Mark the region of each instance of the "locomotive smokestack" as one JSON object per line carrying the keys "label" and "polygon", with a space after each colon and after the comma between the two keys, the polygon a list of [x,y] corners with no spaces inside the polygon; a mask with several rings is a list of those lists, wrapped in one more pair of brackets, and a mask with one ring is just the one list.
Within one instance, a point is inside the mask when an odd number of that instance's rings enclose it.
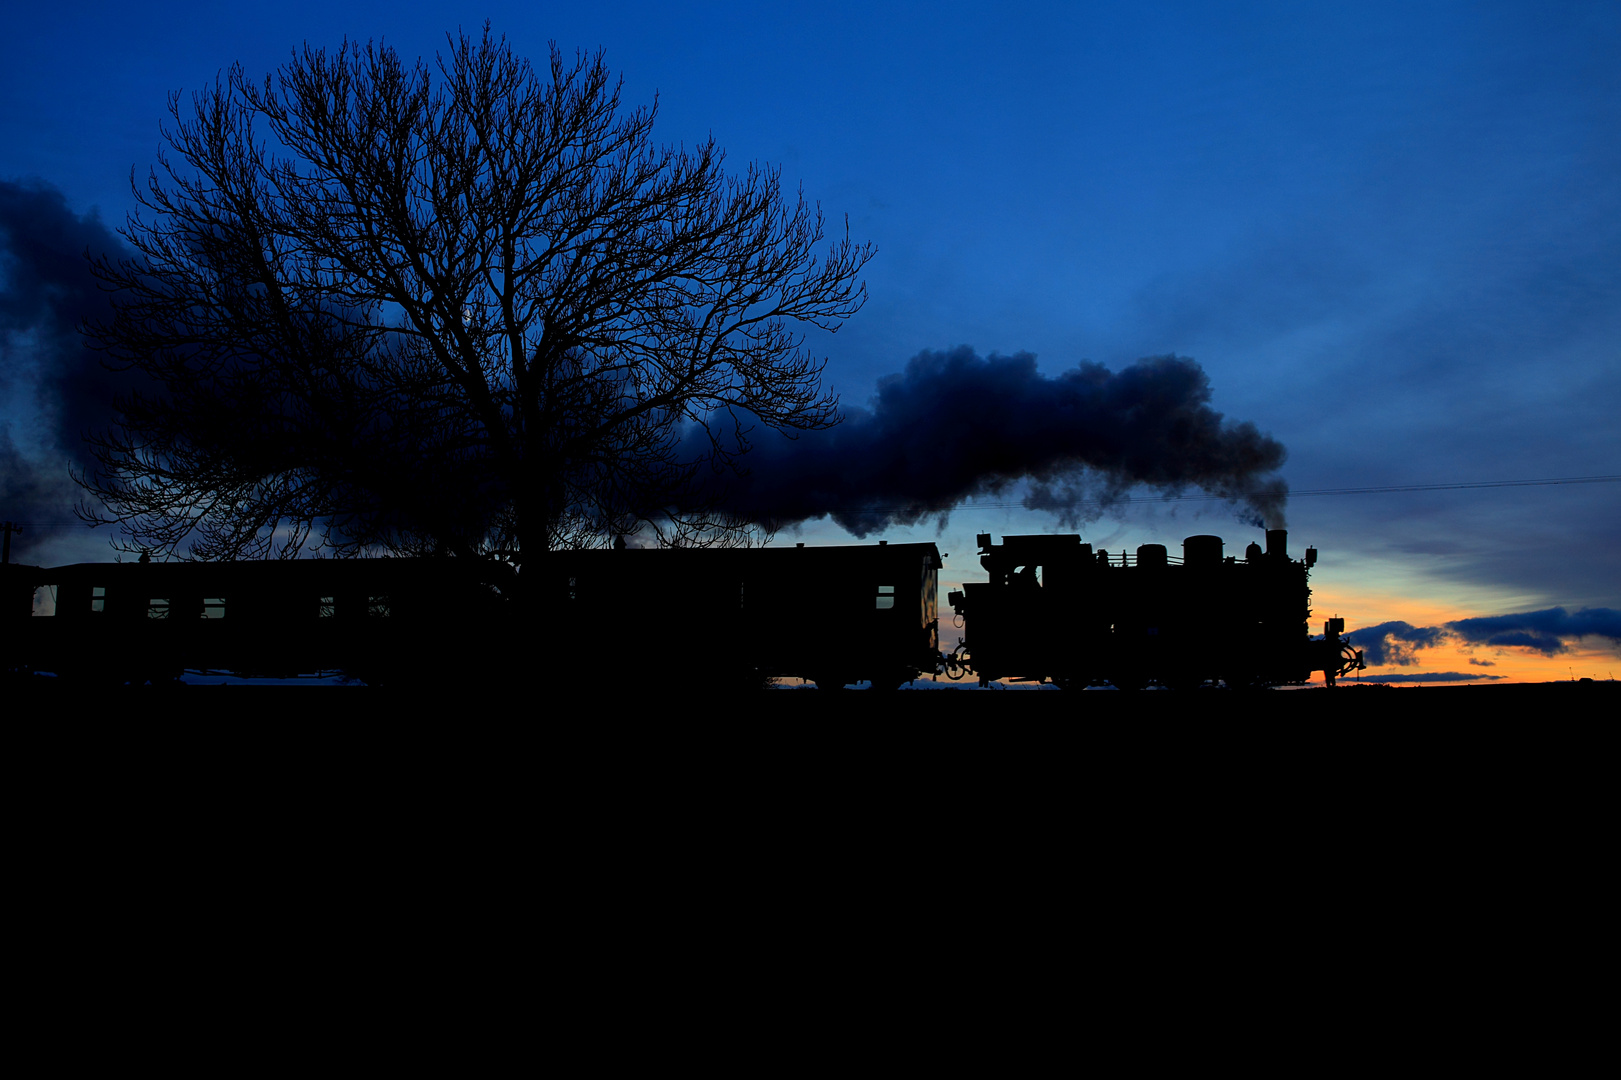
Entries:
{"label": "locomotive smokestack", "polygon": [[[1034,354],[981,357],[965,346],[948,352],[921,352],[900,373],[883,377],[869,408],[849,407],[843,424],[791,440],[755,429],[749,454],[741,460],[748,474],[733,481],[717,476],[707,494],[749,521],[787,524],[828,515],[856,537],[947,513],[967,498],[1000,493],[1022,483],[1025,507],[1050,511],[1065,525],[1094,519],[1138,484],[1174,494],[1192,486],[1228,498],[1253,524],[1281,526],[1288,487],[1275,473],[1285,459],[1285,447],[1248,422],[1232,423],[1211,408],[1209,378],[1193,360],[1171,356],[1148,358],[1116,373],[1090,361],[1050,378],[1037,371]],[[708,446],[696,441],[687,449],[700,458]]]}
{"label": "locomotive smokestack", "polygon": [[1281,529],[1270,529],[1266,531],[1266,538],[1267,556],[1281,560],[1287,558],[1287,530]]}

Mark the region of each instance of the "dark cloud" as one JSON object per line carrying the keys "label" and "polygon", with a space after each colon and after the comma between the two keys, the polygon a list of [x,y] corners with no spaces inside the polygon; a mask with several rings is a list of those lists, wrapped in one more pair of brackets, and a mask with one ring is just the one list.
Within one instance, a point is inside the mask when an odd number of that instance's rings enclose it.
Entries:
{"label": "dark cloud", "polygon": [[[1607,608],[1584,608],[1572,613],[1557,607],[1538,611],[1457,620],[1441,626],[1415,627],[1403,621],[1392,621],[1356,630],[1349,636],[1370,666],[1412,666],[1418,662],[1414,654],[1417,649],[1431,648],[1451,639],[1467,645],[1531,649],[1549,657],[1569,651],[1573,643],[1587,637],[1603,637],[1621,649],[1621,611]],[[1475,666],[1494,666],[1492,661],[1469,660]]]}
{"label": "dark cloud", "polygon": [[1469,682],[1487,680],[1499,680],[1507,677],[1475,673],[1447,672],[1416,672],[1414,673],[1398,673],[1358,677],[1358,681],[1374,683],[1424,683],[1447,682]]}
{"label": "dark cloud", "polygon": [[[113,399],[130,381],[130,376],[111,373],[101,366],[99,354],[86,348],[77,329],[82,321],[106,318],[111,308],[90,272],[86,254],[123,253],[122,241],[93,215],[75,216],[60,192],[44,184],[0,181],[0,391],[35,414],[43,444],[21,448],[9,430],[0,439],[0,513],[12,520],[41,523],[69,520],[76,492],[69,477],[69,466],[84,466],[83,433],[105,429],[113,417]],[[50,531],[35,526],[13,542],[20,556],[46,539]]]}
{"label": "dark cloud", "polygon": [[1412,666],[1418,662],[1413,653],[1418,649],[1435,647],[1444,640],[1446,632],[1444,627],[1416,627],[1404,621],[1390,621],[1354,631],[1349,637],[1355,646],[1363,652],[1366,663],[1372,666]]}
{"label": "dark cloud", "polygon": [[1195,361],[1172,356],[1146,358],[1116,373],[1090,361],[1050,378],[1038,372],[1033,354],[981,357],[965,346],[946,352],[925,351],[912,358],[903,372],[883,377],[869,408],[847,407],[843,424],[791,440],[757,432],[743,478],[728,482],[725,505],[750,520],[786,524],[828,515],[857,537],[944,514],[970,496],[993,495],[1025,483],[1024,506],[1052,512],[1065,524],[1091,519],[1137,484],[1175,493],[1191,486],[1230,498],[1248,520],[1281,528],[1287,487],[1275,473],[1285,459],[1284,446],[1248,422],[1232,423],[1210,407],[1209,378]]}
{"label": "dark cloud", "polygon": [[1530,648],[1550,657],[1569,650],[1570,642],[1585,637],[1601,637],[1609,639],[1614,646],[1621,647],[1621,611],[1605,608],[1582,608],[1572,614],[1560,606],[1539,611],[1459,620],[1448,624],[1448,629],[1466,642],[1477,645]]}
{"label": "dark cloud", "polygon": [[1495,661],[1486,660],[1482,660],[1474,658],[1470,658],[1468,662],[1472,665],[1483,667],[1496,666]]}

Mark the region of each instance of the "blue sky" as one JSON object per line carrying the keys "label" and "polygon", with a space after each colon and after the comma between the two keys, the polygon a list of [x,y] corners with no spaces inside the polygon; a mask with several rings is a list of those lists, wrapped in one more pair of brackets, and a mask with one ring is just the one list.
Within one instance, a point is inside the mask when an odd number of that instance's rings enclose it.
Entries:
{"label": "blue sky", "polygon": [[[523,55],[603,48],[632,105],[658,98],[662,139],[690,144],[713,135],[735,166],[771,162],[858,240],[875,244],[866,309],[823,343],[829,382],[854,405],[916,353],[968,345],[980,353],[1031,351],[1051,376],[1089,359],[1118,370],[1140,357],[1177,354],[1204,366],[1218,411],[1276,436],[1290,451],[1282,473],[1295,490],[1621,474],[1621,53],[1621,6],[1610,4],[782,4],[437,4],[328,2],[256,6],[77,4],[70,13],[10,8],[0,19],[10,50],[0,75],[0,180],[39,180],[115,227],[132,208],[128,176],[153,164],[169,92],[198,89],[235,61],[262,77],[300,45],[381,37],[412,57],[441,50],[445,31],[491,23]],[[1294,547],[1319,547],[1319,609],[1332,600],[1356,627],[1402,620],[1414,627],[1556,607],[1621,609],[1621,484],[1295,498],[1288,509]],[[1080,530],[1109,549],[1215,531],[1240,548],[1253,533],[1218,503],[1123,506]],[[973,576],[972,534],[1053,531],[1052,518],[1014,506],[956,513],[941,535],[949,580]],[[33,407],[23,378],[0,387],[14,439],[26,443]],[[1612,638],[1569,639],[1584,657],[1614,656]],[[973,438],[972,432],[943,427],[916,433],[920,445]],[[849,541],[826,522],[807,526],[798,540]],[[933,524],[890,534],[893,539],[937,539]]]}

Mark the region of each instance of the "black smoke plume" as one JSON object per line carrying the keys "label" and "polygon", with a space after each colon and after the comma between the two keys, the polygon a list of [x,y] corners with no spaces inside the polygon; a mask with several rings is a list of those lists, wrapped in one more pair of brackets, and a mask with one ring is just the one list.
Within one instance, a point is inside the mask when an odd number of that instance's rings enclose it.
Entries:
{"label": "black smoke plume", "polygon": [[[1230,498],[1254,522],[1281,527],[1287,487],[1273,473],[1284,461],[1284,447],[1248,423],[1229,424],[1209,406],[1209,380],[1196,362],[1178,357],[1148,358],[1116,374],[1092,362],[1050,378],[1039,374],[1032,354],[980,357],[965,346],[948,352],[922,352],[900,373],[882,379],[869,408],[847,407],[843,424],[791,440],[756,431],[740,478],[714,474],[704,495],[749,520],[778,526],[828,515],[857,537],[946,513],[968,497],[994,495],[1023,482],[1024,504],[1070,523],[1095,517],[1137,484],[1175,493],[1191,486]],[[92,275],[85,254],[127,254],[120,238],[93,215],[75,216],[61,193],[43,184],[0,181],[0,393],[35,412],[32,442],[0,425],[0,517],[25,523],[19,554],[48,538],[49,529],[26,525],[68,521],[77,493],[69,468],[90,469],[82,436],[107,430],[115,419],[114,400],[145,380],[138,373],[109,371],[84,344],[77,327],[107,319],[110,304]]]}
{"label": "black smoke plume", "polygon": [[1205,372],[1191,359],[1169,356],[1144,359],[1117,373],[1089,361],[1051,378],[1038,373],[1033,354],[981,357],[965,346],[946,352],[922,351],[902,371],[882,378],[869,408],[846,407],[844,423],[791,440],[756,431],[752,448],[740,461],[747,474],[727,484],[725,507],[748,520],[779,526],[828,515],[856,537],[946,514],[968,497],[993,495],[1024,481],[1024,506],[1053,512],[1066,525],[1094,518],[1138,484],[1174,494],[1192,486],[1231,499],[1249,522],[1282,528],[1287,485],[1272,473],[1284,463],[1285,447],[1247,422],[1231,424],[1209,406],[1211,390]]}
{"label": "black smoke plume", "polygon": [[122,253],[125,245],[93,215],[75,216],[61,192],[44,184],[0,181],[0,400],[34,415],[33,439],[18,439],[15,431],[0,427],[0,517],[24,523],[24,532],[14,540],[14,556],[22,557],[52,536],[54,527],[71,520],[78,490],[71,480],[69,469],[88,464],[81,436],[106,429],[114,417],[113,399],[132,382],[133,376],[104,369],[98,354],[86,348],[77,329],[82,320],[106,318],[111,308],[91,273],[86,254]]}

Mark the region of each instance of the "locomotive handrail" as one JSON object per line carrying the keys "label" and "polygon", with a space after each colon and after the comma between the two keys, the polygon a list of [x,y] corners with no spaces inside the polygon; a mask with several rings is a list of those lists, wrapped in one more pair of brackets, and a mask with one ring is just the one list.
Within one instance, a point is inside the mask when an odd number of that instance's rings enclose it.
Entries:
{"label": "locomotive handrail", "polygon": [[[1110,553],[1106,551],[1099,552],[1100,561],[1107,565],[1126,567],[1140,565],[1140,560],[1134,552],[1122,551],[1118,553]],[[1166,565],[1184,565],[1185,561],[1182,557],[1167,554],[1164,558]]]}

